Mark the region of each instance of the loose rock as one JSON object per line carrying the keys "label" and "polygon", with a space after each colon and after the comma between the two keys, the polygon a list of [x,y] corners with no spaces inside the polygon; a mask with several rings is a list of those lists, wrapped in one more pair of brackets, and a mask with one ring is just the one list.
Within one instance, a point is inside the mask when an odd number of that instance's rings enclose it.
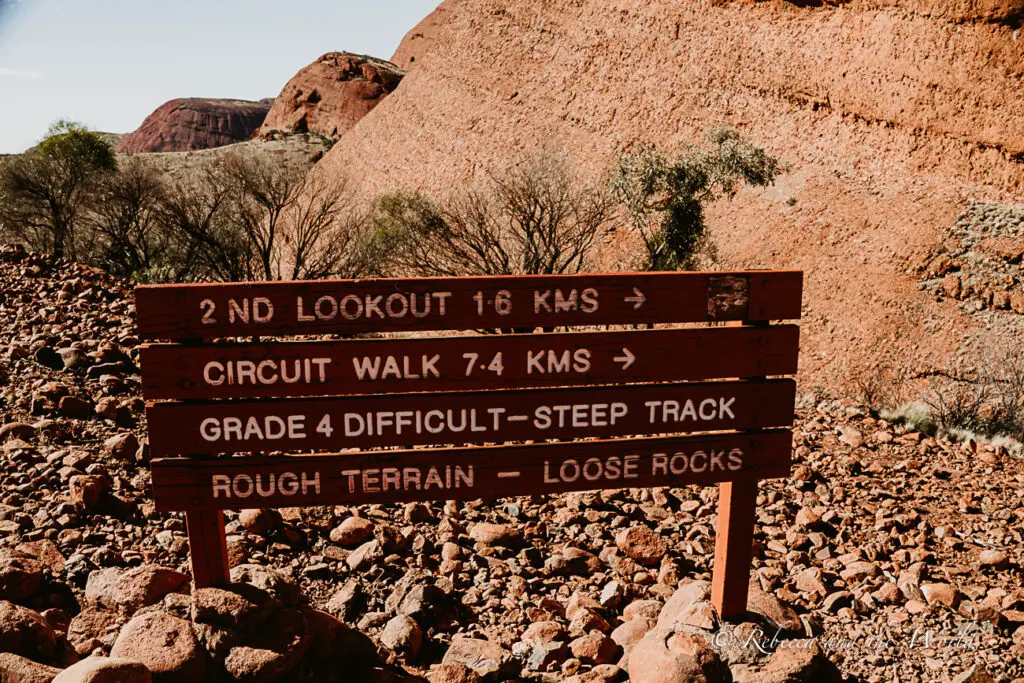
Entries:
{"label": "loose rock", "polygon": [[98,657],[89,657],[66,669],[53,679],[53,683],[152,683],[153,677],[144,664],[130,659]]}
{"label": "loose rock", "polygon": [[162,612],[148,612],[132,619],[122,630],[111,649],[111,658],[133,659],[142,663],[151,672],[156,683],[195,683],[204,679],[206,672],[206,655],[199,643],[189,622]]}
{"label": "loose rock", "polygon": [[635,526],[620,532],[616,536],[616,545],[625,555],[647,566],[652,566],[658,563],[668,550],[667,542],[658,534],[645,526]]}

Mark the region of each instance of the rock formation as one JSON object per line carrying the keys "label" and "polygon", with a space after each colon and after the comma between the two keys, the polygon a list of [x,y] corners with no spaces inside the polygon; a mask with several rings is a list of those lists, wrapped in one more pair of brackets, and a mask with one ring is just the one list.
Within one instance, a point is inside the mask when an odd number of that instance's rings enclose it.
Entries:
{"label": "rock formation", "polygon": [[173,152],[198,150],[218,147],[249,139],[262,123],[270,109],[270,103],[217,99],[188,98],[171,100],[155,110],[137,130],[123,137],[115,148],[120,152]]}
{"label": "rock formation", "polygon": [[273,131],[294,132],[308,132],[334,139],[338,138],[351,128],[397,87],[405,73],[390,62],[345,52],[329,52],[298,72],[286,85],[275,101],[260,131],[263,136],[270,136]]}
{"label": "rock formation", "polygon": [[430,14],[407,33],[391,58],[392,62],[407,71],[416,66],[417,61],[422,61],[422,57],[432,49],[436,43],[438,36],[450,17],[465,0],[445,0]]}
{"label": "rock formation", "polygon": [[[985,321],[918,289],[916,272],[966,207],[966,198],[1004,203],[1024,194],[1024,59],[1019,28],[1022,0],[859,0],[820,2],[730,0],[550,3],[539,0],[463,0],[444,25],[440,40],[384,106],[371,114],[318,164],[322,173],[350,176],[366,196],[401,187],[444,193],[498,162],[546,145],[563,148],[584,171],[596,177],[631,144],[650,141],[668,149],[695,142],[716,125],[728,125],[789,163],[790,171],[767,191],[747,191],[710,209],[711,225],[726,267],[796,267],[808,272],[801,376],[830,384],[845,374],[837,359],[857,365],[890,353],[927,369],[987,332]],[[611,268],[622,246],[616,242],[603,266]]]}

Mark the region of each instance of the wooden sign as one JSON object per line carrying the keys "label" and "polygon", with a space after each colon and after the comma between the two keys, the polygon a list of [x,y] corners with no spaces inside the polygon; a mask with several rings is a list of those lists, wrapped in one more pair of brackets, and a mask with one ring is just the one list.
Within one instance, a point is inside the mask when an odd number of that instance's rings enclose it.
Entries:
{"label": "wooden sign", "polygon": [[761,381],[719,382],[559,389],[468,392],[267,400],[149,403],[147,418],[153,456],[196,455],[243,452],[333,450],[438,444],[473,444],[749,429],[792,425],[795,382],[787,379]]}
{"label": "wooden sign", "polygon": [[484,498],[599,489],[708,484],[786,476],[790,466],[791,434],[787,429],[753,434],[734,433],[694,437],[672,437],[504,447],[450,449],[426,449],[333,455],[238,458],[202,461],[186,459],[158,459],[152,463],[154,494],[160,511],[282,507]]}
{"label": "wooden sign", "polygon": [[[737,273],[645,273],[139,286],[136,291],[139,336],[172,343],[145,344],[140,358],[152,452],[159,457],[151,464],[157,509],[185,511],[196,586],[223,585],[230,581],[222,509],[484,498],[596,489],[719,484],[720,495],[712,601],[722,618],[740,617],[745,611],[758,480],[786,476],[790,464],[795,382],[777,377],[797,372],[799,328],[772,322],[800,318],[803,275],[798,272],[745,272]],[[680,328],[594,330],[601,326],[643,326],[665,323],[727,323],[737,324]],[[502,333],[419,337],[426,330],[497,331]],[[342,339],[338,336],[383,332],[408,334],[400,338]],[[267,340],[274,335],[317,339]]]}
{"label": "wooden sign", "polygon": [[196,346],[156,345],[142,348],[143,393],[149,399],[192,399],[303,396],[496,388],[516,386],[556,386],[629,382],[684,380],[793,374],[797,368],[798,327],[789,325],[764,328],[748,327],[565,334],[466,336],[424,339],[368,340]]}
{"label": "wooden sign", "polygon": [[319,334],[348,334],[391,331],[496,329],[735,320],[762,321],[800,318],[802,273],[789,271],[739,273],[640,273],[597,275],[518,276],[176,285],[138,286],[135,291],[140,338],[178,340],[216,337]]}

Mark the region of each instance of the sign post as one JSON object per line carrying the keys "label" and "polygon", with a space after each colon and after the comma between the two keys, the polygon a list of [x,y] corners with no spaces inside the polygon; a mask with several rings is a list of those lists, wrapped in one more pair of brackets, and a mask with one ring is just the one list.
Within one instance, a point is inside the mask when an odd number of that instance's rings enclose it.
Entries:
{"label": "sign post", "polygon": [[[767,272],[665,273],[143,286],[136,289],[139,335],[147,340],[141,358],[151,444],[154,496],[158,509],[185,511],[196,586],[222,585],[230,580],[222,513],[224,509],[486,498],[596,489],[719,484],[720,494],[712,599],[722,618],[738,617],[745,611],[758,480],[788,476],[795,389],[798,350],[798,327],[770,323],[800,318],[802,273]],[[390,332],[389,338],[340,339],[336,337]],[[686,328],[631,329],[666,323],[691,323]],[[516,330],[516,334],[465,334],[469,330]],[[431,330],[458,331],[457,335],[421,336]],[[245,341],[276,335],[293,337],[277,341]],[[265,452],[305,453],[269,458]],[[696,327],[692,323],[731,323]]]}

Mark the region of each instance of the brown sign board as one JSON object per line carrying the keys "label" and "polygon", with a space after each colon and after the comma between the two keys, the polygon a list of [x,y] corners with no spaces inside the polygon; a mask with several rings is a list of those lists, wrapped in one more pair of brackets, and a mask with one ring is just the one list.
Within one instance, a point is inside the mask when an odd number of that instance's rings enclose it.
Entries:
{"label": "brown sign board", "polygon": [[[196,586],[224,585],[230,580],[222,509],[501,497],[594,489],[719,484],[719,511],[711,600],[723,619],[745,613],[759,479],[787,476],[790,464],[795,382],[770,378],[797,372],[799,329],[770,323],[801,317],[802,273],[786,271],[730,273],[648,273],[143,286],[135,289],[140,338],[176,342],[145,345],[140,354],[152,450],[159,457],[151,465],[157,509],[185,511]],[[593,331],[594,327],[731,321],[744,324],[665,329]],[[504,333],[419,337],[427,330],[496,330]],[[336,339],[352,335],[398,332],[400,338]],[[265,337],[311,335],[317,340],[269,340]],[[276,456],[216,457],[241,452]],[[228,344],[217,341],[233,337],[252,338]],[[575,334],[552,329],[590,328]]]}
{"label": "brown sign board", "polygon": [[461,392],[266,400],[149,403],[146,410],[152,453],[155,457],[246,452],[335,450],[438,444],[454,445],[717,431],[792,426],[795,382],[788,379],[757,381],[717,382],[553,389]]}
{"label": "brown sign board", "polygon": [[367,332],[494,329],[742,320],[755,321],[798,319],[801,311],[802,273],[791,271],[696,273],[692,272],[356,280],[139,286],[135,290],[139,336],[144,339],[182,340],[240,336],[327,334],[347,335]]}
{"label": "brown sign board", "polygon": [[156,459],[152,464],[154,496],[160,511],[285,507],[426,500],[472,499],[615,488],[634,488],[743,481],[787,476],[789,470],[792,435],[787,429],[755,433],[731,433],[703,436],[579,442],[556,444],[450,449],[423,449],[327,455],[211,459]]}
{"label": "brown sign board", "polygon": [[147,399],[205,399],[333,395],[580,385],[704,379],[794,374],[797,369],[799,328],[791,324],[768,327],[735,327],[527,335],[464,336],[421,339],[359,340],[194,346],[176,345],[149,345],[142,348],[143,392]]}

